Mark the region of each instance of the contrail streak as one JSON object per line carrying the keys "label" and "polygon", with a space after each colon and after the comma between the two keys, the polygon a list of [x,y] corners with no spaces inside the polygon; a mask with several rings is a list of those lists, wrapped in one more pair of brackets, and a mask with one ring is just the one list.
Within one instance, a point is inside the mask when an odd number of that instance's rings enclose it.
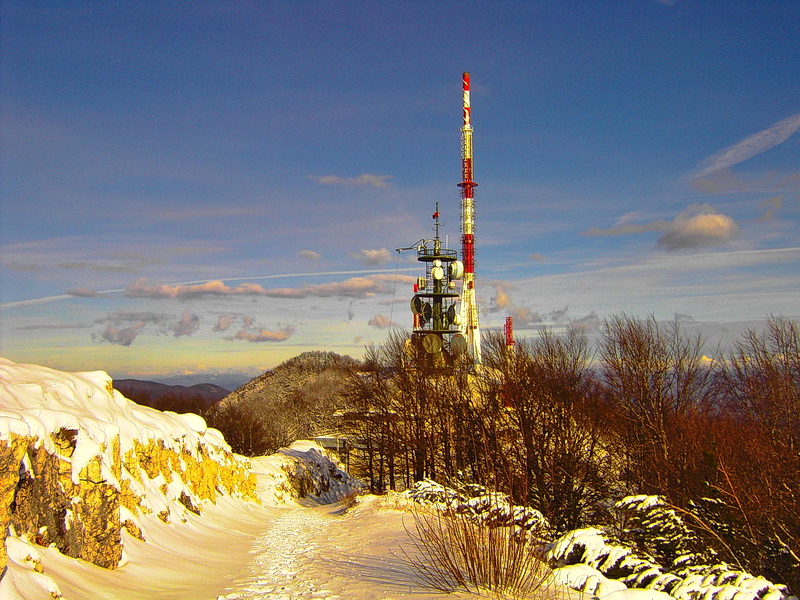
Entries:
{"label": "contrail streak", "polygon": [[698,169],[692,176],[696,177],[703,177],[715,171],[729,167],[747,160],[772,148],[784,142],[800,129],[800,113],[797,113],[759,132],[745,138],[737,143],[714,154],[703,161]]}
{"label": "contrail streak", "polygon": [[[335,275],[346,275],[369,274],[416,271],[416,268],[404,268],[395,270],[387,269],[349,270],[319,272],[313,273],[294,273],[278,274],[248,277],[237,277],[217,279],[212,278],[185,282],[172,283],[168,285],[195,285],[207,283],[211,281],[220,281],[224,282],[254,280],[260,280],[303,277],[311,277]],[[8,302],[0,304],[0,309],[5,309],[53,302],[78,297],[70,294],[61,294],[52,296]],[[126,288],[98,291],[97,296],[104,296],[123,293],[127,289]]]}

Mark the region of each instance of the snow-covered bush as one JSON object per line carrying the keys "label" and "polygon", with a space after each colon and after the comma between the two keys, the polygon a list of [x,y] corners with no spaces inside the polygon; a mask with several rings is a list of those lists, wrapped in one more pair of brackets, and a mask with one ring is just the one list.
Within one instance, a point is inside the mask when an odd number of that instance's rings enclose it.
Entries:
{"label": "snow-covered bush", "polygon": [[[665,593],[680,600],[785,600],[792,598],[786,586],[773,583],[762,577],[756,577],[724,563],[703,562],[713,557],[713,553],[695,553],[691,549],[698,539],[694,531],[684,523],[680,515],[657,496],[630,496],[619,501],[616,506],[620,515],[621,531],[605,531],[595,528],[579,529],[566,534],[549,544],[545,558],[554,569],[554,577],[575,582],[577,589],[593,593],[600,584],[609,587],[605,580],[615,580],[632,589],[641,589]],[[610,541],[611,535],[625,540],[625,544]],[[583,578],[573,576],[576,568]]]}
{"label": "snow-covered bush", "polygon": [[446,514],[462,515],[490,526],[514,526],[540,535],[549,530],[549,524],[540,512],[532,508],[512,504],[508,495],[490,491],[483,486],[472,484],[460,484],[457,489],[445,486],[429,479],[423,479],[404,492],[403,495],[417,502],[425,504]]}

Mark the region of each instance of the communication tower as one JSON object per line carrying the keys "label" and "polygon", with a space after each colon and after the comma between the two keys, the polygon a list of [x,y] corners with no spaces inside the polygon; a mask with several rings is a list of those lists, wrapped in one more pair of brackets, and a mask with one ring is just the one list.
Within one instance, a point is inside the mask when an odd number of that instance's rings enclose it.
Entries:
{"label": "communication tower", "polygon": [[425,265],[425,275],[418,277],[414,287],[414,295],[411,300],[411,311],[413,315],[413,340],[427,353],[437,357],[443,356],[450,358],[463,354],[467,349],[467,344],[460,328],[460,315],[456,308],[456,304],[461,295],[457,282],[463,278],[464,266],[458,258],[457,251],[442,247],[439,231],[440,226],[438,204],[436,202],[436,210],[433,214],[435,235],[433,239],[422,239],[414,246],[397,250],[417,250],[417,260]]}
{"label": "communication tower", "polygon": [[474,234],[475,212],[474,189],[477,185],[473,179],[473,150],[470,93],[470,73],[463,73],[463,122],[461,130],[462,168],[462,181],[458,184],[461,188],[462,246],[462,258],[464,269],[460,309],[461,331],[466,340],[467,346],[475,363],[481,363],[481,343],[479,325],[479,313],[475,287],[475,238]]}
{"label": "communication tower", "polygon": [[418,278],[411,303],[413,318],[413,340],[426,352],[435,356],[443,355],[450,358],[467,354],[474,365],[481,363],[481,353],[477,298],[475,288],[475,237],[474,233],[475,213],[474,189],[477,185],[473,179],[473,152],[470,97],[470,73],[463,73],[463,119],[461,131],[462,175],[461,183],[461,235],[462,248],[460,261],[457,251],[443,248],[439,234],[440,225],[438,203],[433,215],[435,236],[432,240],[421,239],[416,245],[397,250],[417,250],[417,260],[425,264],[425,276]]}

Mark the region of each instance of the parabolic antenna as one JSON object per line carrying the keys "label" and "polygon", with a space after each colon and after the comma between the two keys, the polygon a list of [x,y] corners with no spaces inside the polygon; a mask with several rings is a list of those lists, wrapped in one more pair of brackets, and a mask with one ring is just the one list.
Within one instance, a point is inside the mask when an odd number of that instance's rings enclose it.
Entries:
{"label": "parabolic antenna", "polygon": [[467,344],[466,340],[462,334],[454,334],[450,340],[450,349],[451,353],[455,355],[459,355],[465,353],[467,349]]}
{"label": "parabolic antenna", "polygon": [[443,345],[442,338],[435,334],[429,333],[423,338],[422,343],[423,348],[427,353],[432,354],[437,354],[441,352]]}
{"label": "parabolic antenna", "polygon": [[422,302],[421,311],[421,320],[423,324],[429,322],[432,317],[432,308],[431,304],[426,302]]}
{"label": "parabolic antenna", "polygon": [[439,280],[443,279],[444,275],[444,271],[443,267],[439,266],[434,266],[431,270],[431,274],[432,278],[438,281]]}
{"label": "parabolic antenna", "polygon": [[411,300],[410,305],[411,310],[413,314],[417,315],[422,313],[423,308],[422,307],[424,303],[421,297],[417,296],[413,296]]}
{"label": "parabolic antenna", "polygon": [[455,305],[451,304],[447,310],[447,321],[450,325],[455,324],[456,314]]}
{"label": "parabolic antenna", "polygon": [[450,278],[455,280],[459,280],[463,278],[464,272],[464,266],[463,262],[457,260],[450,263],[449,270]]}

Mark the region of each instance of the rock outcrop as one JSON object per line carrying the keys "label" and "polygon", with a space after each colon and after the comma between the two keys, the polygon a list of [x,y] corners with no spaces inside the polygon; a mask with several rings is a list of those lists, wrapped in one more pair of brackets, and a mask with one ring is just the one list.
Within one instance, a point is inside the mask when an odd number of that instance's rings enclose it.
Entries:
{"label": "rock outcrop", "polygon": [[154,513],[164,522],[179,526],[188,511],[201,514],[204,504],[216,502],[223,494],[257,502],[256,481],[245,458],[235,455],[217,430],[208,428],[201,417],[191,414],[164,413],[133,403],[113,389],[111,378],[104,372],[68,374],[43,367],[17,364],[0,358],[0,525],[3,531],[3,543],[0,547],[0,573],[7,563],[6,540],[9,531],[38,545],[54,545],[64,554],[114,570],[122,558],[123,531],[145,541],[148,535],[140,517]]}

